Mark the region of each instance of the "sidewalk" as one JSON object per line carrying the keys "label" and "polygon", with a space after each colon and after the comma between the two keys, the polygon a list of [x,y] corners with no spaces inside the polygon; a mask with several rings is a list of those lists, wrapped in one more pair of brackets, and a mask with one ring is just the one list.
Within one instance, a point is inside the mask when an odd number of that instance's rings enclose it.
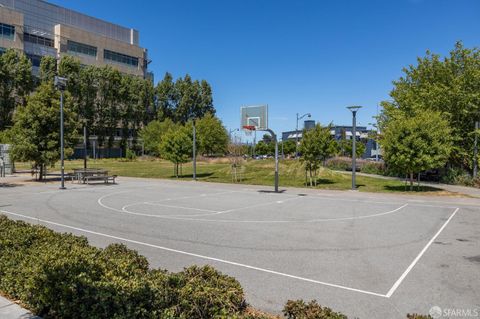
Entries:
{"label": "sidewalk", "polygon": [[0,318],[5,319],[41,319],[40,317],[36,316],[35,316],[29,311],[21,307],[15,303],[1,296],[0,297]]}

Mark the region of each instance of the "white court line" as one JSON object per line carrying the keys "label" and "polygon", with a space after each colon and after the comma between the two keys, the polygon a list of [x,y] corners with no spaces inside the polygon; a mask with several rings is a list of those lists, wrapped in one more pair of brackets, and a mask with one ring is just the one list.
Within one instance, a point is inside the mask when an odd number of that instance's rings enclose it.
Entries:
{"label": "white court line", "polygon": [[[364,219],[382,216],[392,214],[397,212],[409,205],[408,203],[389,211],[375,214],[360,216],[336,218],[315,219],[305,220],[236,220],[191,218],[193,217],[197,217],[217,215],[231,212],[241,210],[252,208],[279,203],[279,201],[257,204],[249,206],[231,209],[232,210],[222,211],[204,214],[186,215],[161,215],[142,213],[128,210],[127,208],[144,203],[145,202],[137,202],[123,206],[121,210],[107,205],[103,203],[103,199],[126,192],[122,192],[112,193],[101,196],[97,201],[100,206],[109,210],[122,213],[139,216],[159,218],[176,220],[209,222],[228,223],[304,223],[319,222],[342,221],[349,220]],[[288,200],[291,200],[305,198],[302,196],[297,196],[291,197],[280,202],[283,203]],[[184,207],[169,206],[167,207],[183,209]],[[195,208],[188,208],[190,209],[199,210]],[[203,194],[199,196],[206,196]]]}
{"label": "white court line", "polygon": [[413,261],[405,271],[394,284],[388,292],[387,291],[386,298],[390,298],[406,277],[408,274],[414,267],[427,250],[444,229],[459,210],[461,208],[456,208],[455,210],[450,216],[447,220],[438,231],[427,244]]}
{"label": "white court line", "polygon": [[386,295],[369,291],[349,287],[315,280],[298,276],[275,271],[268,269],[235,262],[188,252],[156,245],[134,240],[102,233],[76,227],[58,223],[12,212],[0,210],[1,213],[7,214],[44,223],[75,230],[78,231],[104,237],[140,245],[172,252],[190,256],[222,263],[267,273],[312,283],[346,290],[381,297],[388,298]]}

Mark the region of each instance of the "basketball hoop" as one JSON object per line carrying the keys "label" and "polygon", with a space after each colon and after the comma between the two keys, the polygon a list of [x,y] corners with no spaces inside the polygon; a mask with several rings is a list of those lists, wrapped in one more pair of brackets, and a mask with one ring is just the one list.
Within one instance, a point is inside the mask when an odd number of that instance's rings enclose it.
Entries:
{"label": "basketball hoop", "polygon": [[244,124],[243,129],[247,131],[252,131],[256,130],[256,127],[253,125],[245,125]]}
{"label": "basketball hoop", "polygon": [[256,129],[256,127],[252,125],[245,125],[242,127],[244,132],[247,137],[253,136],[252,135],[253,131],[257,130]]}

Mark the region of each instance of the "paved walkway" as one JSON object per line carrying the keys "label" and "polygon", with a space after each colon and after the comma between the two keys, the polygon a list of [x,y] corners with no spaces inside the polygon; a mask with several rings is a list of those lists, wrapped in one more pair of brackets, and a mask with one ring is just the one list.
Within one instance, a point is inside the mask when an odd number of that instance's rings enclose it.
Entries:
{"label": "paved walkway", "polygon": [[21,307],[15,303],[1,296],[0,297],[0,318],[5,319],[41,319],[40,317],[36,316],[35,316],[29,311]]}

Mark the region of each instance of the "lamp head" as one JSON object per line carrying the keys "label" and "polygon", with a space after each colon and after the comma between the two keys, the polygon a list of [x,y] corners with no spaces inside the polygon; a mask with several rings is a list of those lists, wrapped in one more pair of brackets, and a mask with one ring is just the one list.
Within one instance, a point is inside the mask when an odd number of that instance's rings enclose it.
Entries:
{"label": "lamp head", "polygon": [[64,91],[66,88],[67,82],[67,78],[63,77],[55,76],[54,80],[54,84],[59,90]]}
{"label": "lamp head", "polygon": [[361,108],[363,107],[361,106],[348,106],[350,107],[346,107],[353,113],[355,113]]}

